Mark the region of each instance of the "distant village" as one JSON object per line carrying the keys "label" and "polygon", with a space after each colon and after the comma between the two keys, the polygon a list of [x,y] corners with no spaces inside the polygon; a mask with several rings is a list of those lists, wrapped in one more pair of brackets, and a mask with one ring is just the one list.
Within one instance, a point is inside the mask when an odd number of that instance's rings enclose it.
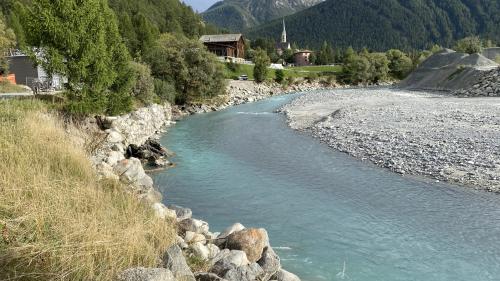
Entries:
{"label": "distant village", "polygon": [[[241,34],[216,34],[212,35],[204,35],[199,39],[202,41],[209,51],[226,61],[230,61],[242,63],[249,62],[245,60],[245,50],[247,49],[245,37]],[[310,58],[314,51],[306,50],[292,49],[290,42],[288,40],[285,22],[283,19],[283,28],[279,42],[276,45],[276,52],[281,56],[287,50],[292,50],[293,56],[293,61],[292,66],[307,66],[312,64]],[[287,63],[283,61],[282,65]]]}

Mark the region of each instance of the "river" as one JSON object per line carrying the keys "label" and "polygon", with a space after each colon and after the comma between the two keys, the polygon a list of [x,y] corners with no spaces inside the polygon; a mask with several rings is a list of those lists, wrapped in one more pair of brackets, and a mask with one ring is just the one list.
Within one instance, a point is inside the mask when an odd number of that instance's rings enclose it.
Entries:
{"label": "river", "polygon": [[188,117],[176,124],[162,139],[162,143],[177,154],[173,160],[177,167],[155,175],[154,179],[164,195],[165,203],[190,207],[195,217],[208,221],[212,231],[220,231],[238,221],[248,227],[263,227],[267,229],[273,246],[281,258],[284,268],[298,275],[305,281],[335,280],[376,281],[475,281],[500,280],[500,198],[495,195],[416,178],[403,177],[332,150],[311,137],[288,128],[285,117],[273,112],[295,96],[289,95],[234,107],[222,111]]}

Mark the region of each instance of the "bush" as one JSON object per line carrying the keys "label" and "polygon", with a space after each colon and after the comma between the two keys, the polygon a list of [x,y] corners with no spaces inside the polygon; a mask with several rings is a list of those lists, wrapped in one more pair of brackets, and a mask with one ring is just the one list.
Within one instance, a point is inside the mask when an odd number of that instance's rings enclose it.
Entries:
{"label": "bush", "polygon": [[147,62],[151,65],[152,74],[155,78],[167,81],[175,86],[176,92],[176,103],[182,104],[194,100],[209,98],[225,93],[226,87],[226,83],[224,77],[223,65],[219,63],[215,55],[207,51],[203,44],[197,40],[193,39],[189,39],[179,34],[163,34],[146,57]]}
{"label": "bush", "polygon": [[257,49],[254,54],[254,61],[253,61],[255,65],[254,70],[254,78],[256,82],[260,83],[266,80],[267,79],[268,71],[268,67],[270,66],[271,62],[265,50],[259,49]]}
{"label": "bush", "polygon": [[140,102],[145,105],[149,104],[153,101],[155,96],[154,81],[153,77],[151,75],[151,70],[148,65],[136,62],[131,62],[131,66],[133,82],[132,93],[133,97]]}
{"label": "bush", "polygon": [[392,77],[399,79],[403,79],[412,71],[413,67],[413,62],[406,54],[401,51],[396,49],[393,49],[386,52],[386,56],[389,61],[389,72]]}
{"label": "bush", "polygon": [[52,116],[48,115],[41,103],[29,101],[0,102],[0,185],[0,280],[114,280],[117,273],[127,268],[140,266],[147,267],[157,266],[158,257],[173,243],[176,232],[172,222],[156,219],[151,209],[143,204],[128,192],[116,181],[98,181],[94,171],[81,145],[74,145],[62,124]]}
{"label": "bush", "polygon": [[166,101],[172,104],[176,104],[176,92],[175,85],[166,81],[158,79],[154,79],[154,83],[155,95],[159,97],[161,101]]}
{"label": "bush", "polygon": [[231,71],[232,72],[238,72],[240,68],[239,64],[236,63],[232,61],[231,61],[227,63],[226,64],[227,69]]}
{"label": "bush", "polygon": [[284,70],[280,69],[277,69],[275,72],[275,81],[280,84],[284,81],[285,77],[285,73]]}
{"label": "bush", "polygon": [[465,53],[469,54],[480,53],[482,52],[483,46],[482,42],[480,38],[476,36],[471,36],[473,37],[467,37],[462,39],[458,41],[457,42],[454,48],[457,52]]}

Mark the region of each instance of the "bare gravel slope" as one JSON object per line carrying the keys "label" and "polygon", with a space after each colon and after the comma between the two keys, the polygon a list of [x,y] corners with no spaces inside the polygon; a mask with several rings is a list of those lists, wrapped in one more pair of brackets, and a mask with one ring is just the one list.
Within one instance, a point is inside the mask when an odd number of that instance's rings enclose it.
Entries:
{"label": "bare gravel slope", "polygon": [[363,160],[369,160],[380,166],[401,174],[419,175],[490,191],[500,192],[500,98],[472,98],[466,99],[441,95],[400,91],[385,89],[350,89],[312,93],[299,97],[281,110],[288,116],[291,127],[298,130],[305,130],[334,148]]}

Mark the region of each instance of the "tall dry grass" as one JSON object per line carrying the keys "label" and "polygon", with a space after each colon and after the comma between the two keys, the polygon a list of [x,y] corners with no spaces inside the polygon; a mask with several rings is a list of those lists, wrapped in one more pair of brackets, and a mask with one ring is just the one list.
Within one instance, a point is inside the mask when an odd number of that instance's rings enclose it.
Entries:
{"label": "tall dry grass", "polygon": [[175,231],[172,223],[156,219],[150,209],[140,204],[135,198],[123,191],[118,182],[99,182],[82,148],[74,145],[57,119],[47,114],[42,103],[30,101],[0,102],[0,280],[112,280],[120,270],[134,266],[155,266],[162,252],[173,242]]}

